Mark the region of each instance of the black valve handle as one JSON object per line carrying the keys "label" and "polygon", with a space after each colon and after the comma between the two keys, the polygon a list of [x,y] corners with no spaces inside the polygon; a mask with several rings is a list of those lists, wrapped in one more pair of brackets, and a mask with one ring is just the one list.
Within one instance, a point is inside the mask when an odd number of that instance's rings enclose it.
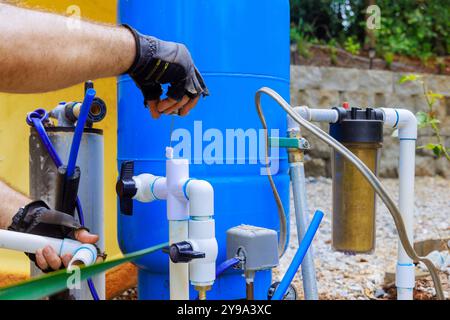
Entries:
{"label": "black valve handle", "polygon": [[203,252],[194,251],[192,246],[188,241],[183,241],[178,243],[175,243],[167,247],[163,248],[163,252],[169,254],[170,259],[174,263],[186,263],[191,261],[197,259],[205,258],[205,253]]}
{"label": "black valve handle", "polygon": [[134,161],[124,161],[121,165],[121,169],[119,179],[116,185],[116,192],[119,198],[120,208],[122,214],[128,215],[132,215],[133,211],[133,202],[132,198],[136,195],[137,191],[136,185],[133,179],[134,171]]}

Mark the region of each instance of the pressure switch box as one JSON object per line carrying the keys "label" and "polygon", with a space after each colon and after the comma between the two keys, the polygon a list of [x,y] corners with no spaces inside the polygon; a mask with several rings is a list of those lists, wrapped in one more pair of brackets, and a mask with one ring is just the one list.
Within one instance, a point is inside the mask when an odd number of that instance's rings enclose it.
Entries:
{"label": "pressure switch box", "polygon": [[237,257],[243,260],[242,266],[245,271],[256,271],[270,269],[279,265],[278,252],[278,239],[277,232],[273,230],[249,225],[240,225],[227,230],[227,258],[229,259]]}

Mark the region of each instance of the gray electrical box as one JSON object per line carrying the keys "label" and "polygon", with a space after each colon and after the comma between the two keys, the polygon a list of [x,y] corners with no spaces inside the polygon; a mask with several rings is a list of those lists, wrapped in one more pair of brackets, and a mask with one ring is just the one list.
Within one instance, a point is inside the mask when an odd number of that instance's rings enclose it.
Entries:
{"label": "gray electrical box", "polygon": [[264,228],[247,225],[240,225],[227,230],[227,258],[230,259],[237,256],[245,259],[243,265],[243,266],[246,271],[256,271],[270,269],[279,265],[278,252],[278,239],[277,232],[273,230]]}

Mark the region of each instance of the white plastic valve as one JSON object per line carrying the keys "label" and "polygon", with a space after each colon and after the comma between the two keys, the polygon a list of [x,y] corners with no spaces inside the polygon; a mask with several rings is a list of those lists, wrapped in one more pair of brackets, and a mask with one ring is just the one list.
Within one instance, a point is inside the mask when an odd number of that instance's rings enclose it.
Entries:
{"label": "white plastic valve", "polygon": [[205,220],[189,220],[189,238],[188,242],[192,245],[194,251],[202,252],[205,253],[205,258],[192,260],[189,264],[189,277],[192,285],[197,286],[209,286],[213,284],[215,280],[216,265],[216,261],[218,253],[218,245],[215,236],[215,223],[214,219],[209,219]]}

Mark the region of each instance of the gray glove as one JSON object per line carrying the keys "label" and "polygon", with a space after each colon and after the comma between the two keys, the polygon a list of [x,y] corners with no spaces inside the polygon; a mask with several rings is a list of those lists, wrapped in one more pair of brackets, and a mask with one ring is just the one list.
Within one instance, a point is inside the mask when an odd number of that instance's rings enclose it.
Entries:
{"label": "gray glove", "polygon": [[191,56],[187,48],[182,44],[163,41],[151,36],[142,35],[134,29],[127,25],[122,25],[131,31],[135,38],[136,42],[137,53],[134,63],[127,72],[144,94],[144,103],[146,106],[146,101],[158,100],[162,93],[161,84],[170,84],[167,94],[168,97],[180,101],[185,94],[190,98],[194,98],[200,95],[206,96],[210,94],[201,75],[195,66]]}

